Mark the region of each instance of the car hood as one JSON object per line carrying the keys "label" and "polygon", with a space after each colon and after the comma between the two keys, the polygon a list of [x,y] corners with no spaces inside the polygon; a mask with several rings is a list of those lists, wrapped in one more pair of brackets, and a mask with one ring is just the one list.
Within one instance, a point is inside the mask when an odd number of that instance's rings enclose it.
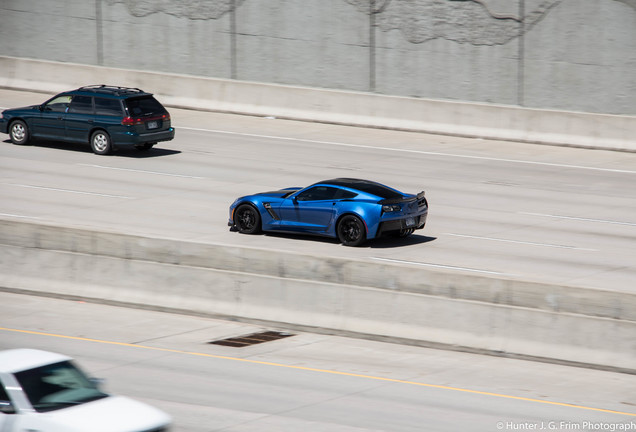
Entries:
{"label": "car hood", "polygon": [[165,426],[171,422],[171,418],[163,412],[146,404],[121,396],[110,396],[106,398],[71,407],[38,415],[40,421],[47,423],[40,425],[42,430],[55,430],[73,432],[141,432]]}
{"label": "car hood", "polygon": [[41,105],[32,105],[30,106],[21,107],[15,108],[10,108],[3,111],[1,112],[6,113],[12,113],[16,112],[25,111],[39,110],[40,106]]}

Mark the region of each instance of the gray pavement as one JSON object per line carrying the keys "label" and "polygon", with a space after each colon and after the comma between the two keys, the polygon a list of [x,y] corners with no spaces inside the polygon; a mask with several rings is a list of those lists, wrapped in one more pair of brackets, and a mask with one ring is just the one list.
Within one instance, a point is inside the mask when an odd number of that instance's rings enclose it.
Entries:
{"label": "gray pavement", "polygon": [[233,348],[208,344],[211,340],[276,329],[225,321],[55,299],[0,293],[0,348],[29,347],[62,352],[72,356],[92,375],[106,379],[106,390],[145,401],[163,409],[175,417],[175,431],[330,431],[347,432],[456,431],[461,430],[482,431],[545,429],[558,431],[631,430],[636,426],[636,376],[555,365],[398,345],[301,332],[285,339],[244,348]]}
{"label": "gray pavement", "polygon": [[[636,173],[636,154],[481,140],[270,119],[171,109],[177,136],[174,141],[163,143],[146,155],[124,150],[111,157],[96,157],[87,147],[50,143],[19,147],[6,142],[0,146],[0,217],[193,241],[361,259],[373,262],[391,260],[398,263],[460,273],[633,293],[633,282],[636,278],[636,212],[636,192],[632,186]],[[227,206],[239,195],[288,186],[302,186],[321,179],[344,176],[370,178],[413,193],[425,189],[431,206],[428,226],[405,242],[376,241],[358,249],[345,248],[330,240],[288,236],[244,236],[227,230]],[[47,95],[0,90],[1,108],[41,102]]]}

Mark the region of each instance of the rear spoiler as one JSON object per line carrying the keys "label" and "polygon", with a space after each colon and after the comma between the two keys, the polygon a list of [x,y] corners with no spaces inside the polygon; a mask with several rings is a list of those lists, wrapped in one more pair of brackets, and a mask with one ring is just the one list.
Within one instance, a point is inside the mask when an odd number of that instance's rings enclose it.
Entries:
{"label": "rear spoiler", "polygon": [[421,202],[419,201],[425,200],[425,191],[422,191],[415,196],[414,196],[403,198],[405,197],[399,198],[389,198],[381,200],[379,203],[383,205],[388,204],[386,205],[391,204],[406,203],[416,201]]}

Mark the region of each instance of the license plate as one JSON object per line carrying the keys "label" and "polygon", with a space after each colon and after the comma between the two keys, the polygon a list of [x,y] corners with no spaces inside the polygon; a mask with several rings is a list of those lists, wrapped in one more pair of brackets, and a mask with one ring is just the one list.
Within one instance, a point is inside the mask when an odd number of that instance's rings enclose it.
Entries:
{"label": "license plate", "polygon": [[410,218],[407,218],[405,223],[407,227],[410,227],[415,226],[415,219],[412,217],[408,217]]}
{"label": "license plate", "polygon": [[159,127],[158,122],[159,121],[151,121],[147,122],[147,128],[150,129],[154,129]]}

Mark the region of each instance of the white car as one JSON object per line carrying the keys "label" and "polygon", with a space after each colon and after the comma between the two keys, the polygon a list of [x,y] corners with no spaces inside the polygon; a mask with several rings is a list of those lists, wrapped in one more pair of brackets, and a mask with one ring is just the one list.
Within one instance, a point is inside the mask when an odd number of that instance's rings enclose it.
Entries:
{"label": "white car", "polygon": [[74,364],[71,358],[63,355],[34,349],[13,349],[0,352],[0,432],[103,432],[167,432],[172,420],[167,414],[153,407],[125,397],[106,394]]}

